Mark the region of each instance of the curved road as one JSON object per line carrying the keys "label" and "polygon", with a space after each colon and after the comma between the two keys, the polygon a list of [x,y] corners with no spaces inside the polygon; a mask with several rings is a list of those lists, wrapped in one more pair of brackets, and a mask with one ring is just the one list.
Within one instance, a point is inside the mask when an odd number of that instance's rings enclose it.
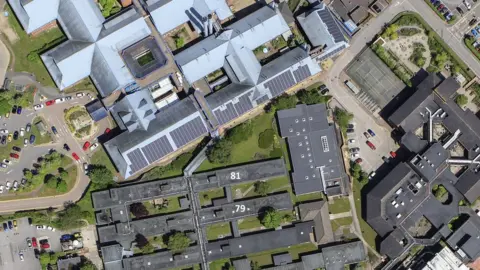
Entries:
{"label": "curved road", "polygon": [[[350,48],[340,57],[336,61],[327,75],[333,79],[326,82],[327,86],[332,89],[331,93],[343,106],[347,108],[359,119],[363,122],[372,125],[378,121],[359,106],[353,97],[338,79],[341,72],[357,53],[361,51],[364,47],[381,29],[386,24],[398,13],[404,11],[414,11],[420,14],[445,41],[466,63],[478,77],[480,73],[480,64],[477,60],[463,44],[463,41],[455,38],[450,31],[448,26],[436,15],[424,1],[420,0],[398,0],[392,2],[390,6],[381,14],[376,18],[371,19],[368,24],[361,29],[352,40]],[[79,178],[74,188],[68,193],[60,196],[25,199],[12,201],[0,202],[0,212],[11,212],[29,209],[38,209],[62,206],[65,201],[76,201],[80,199],[89,183],[89,179],[83,174],[81,166],[79,168]],[[59,107],[60,111],[49,112],[50,108],[46,108],[40,113],[50,116],[45,118],[50,122],[57,126],[65,126],[60,118],[62,110],[62,103]],[[71,136],[68,131],[61,137],[71,146],[73,151],[83,155],[81,158],[86,159],[79,143]],[[376,127],[381,130],[387,130],[381,123],[377,123]],[[360,227],[356,224],[357,229]]]}

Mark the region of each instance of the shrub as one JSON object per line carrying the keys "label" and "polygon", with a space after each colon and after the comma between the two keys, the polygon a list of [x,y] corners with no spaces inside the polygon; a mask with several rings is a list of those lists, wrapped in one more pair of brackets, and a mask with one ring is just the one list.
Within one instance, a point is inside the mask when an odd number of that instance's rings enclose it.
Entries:
{"label": "shrub", "polygon": [[68,188],[67,184],[65,180],[61,179],[58,183],[56,188],[58,192],[62,193],[66,192]]}
{"label": "shrub", "polygon": [[299,101],[301,103],[309,105],[313,104],[326,103],[331,99],[331,96],[327,96],[321,95],[317,89],[307,90],[306,91],[305,89],[300,91],[296,94]]}
{"label": "shrub", "polygon": [[272,146],[274,138],[274,134],[275,136],[273,129],[268,129],[259,134],[258,145],[260,148],[265,149],[266,149]]}
{"label": "shrub", "polygon": [[40,57],[38,53],[39,52],[34,51],[32,52],[30,52],[27,56],[27,60],[31,62],[36,63],[40,62]]}
{"label": "shrub", "polygon": [[414,28],[403,28],[397,31],[400,36],[412,36],[421,33],[421,30]]}
{"label": "shrub", "polygon": [[227,138],[234,143],[239,143],[248,140],[253,134],[253,125],[251,121],[247,121],[231,129],[227,132]]}
{"label": "shrub", "polygon": [[187,248],[190,244],[190,240],[184,233],[180,232],[174,232],[168,236],[167,246],[170,250],[178,252],[178,251],[182,251]]}
{"label": "shrub", "polygon": [[130,211],[134,216],[138,218],[141,217],[147,216],[149,215],[149,211],[148,211],[143,203],[139,202],[138,203],[134,203],[130,205]]}
{"label": "shrub", "polygon": [[283,48],[287,46],[287,42],[285,40],[282,36],[280,36],[276,38],[271,41],[272,46],[276,49],[278,50]]}
{"label": "shrub", "polygon": [[270,112],[274,112],[278,110],[289,109],[294,108],[296,105],[298,101],[296,96],[294,95],[292,95],[284,94],[272,100],[270,104],[267,109]]}
{"label": "shrub", "polygon": [[456,96],[455,101],[458,105],[462,107],[466,105],[468,103],[468,99],[467,96],[463,95],[464,94],[460,94]]}
{"label": "shrub", "polygon": [[254,185],[254,189],[255,193],[256,193],[262,196],[266,196],[267,195],[270,188],[270,184],[268,182],[262,181],[256,181]]}
{"label": "shrub", "polygon": [[185,44],[184,38],[180,36],[176,35],[178,36],[174,36],[175,45],[177,49],[182,48]]}
{"label": "shrub", "polygon": [[229,140],[225,138],[223,139],[217,140],[213,145],[208,148],[206,153],[208,160],[212,163],[222,164],[227,163],[230,161],[231,157],[231,152],[233,147],[233,143]]}
{"label": "shrub", "polygon": [[261,224],[267,228],[277,228],[281,223],[282,217],[278,211],[276,209],[269,207],[269,208],[265,210],[263,214],[261,215],[260,220]]}

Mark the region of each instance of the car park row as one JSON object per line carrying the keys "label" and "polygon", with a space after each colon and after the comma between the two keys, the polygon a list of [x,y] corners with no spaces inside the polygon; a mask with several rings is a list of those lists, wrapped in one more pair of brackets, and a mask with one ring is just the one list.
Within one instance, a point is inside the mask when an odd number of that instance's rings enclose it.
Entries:
{"label": "car park row", "polygon": [[[49,100],[44,103],[46,104],[38,104],[34,105],[34,110],[40,110],[44,108],[46,106],[51,106],[55,104],[59,104],[73,99],[75,97],[70,96],[67,96],[59,98],[53,100]],[[89,93],[86,94],[86,95],[83,93],[78,93],[74,96],[77,98],[82,98],[86,96],[91,100],[95,99],[95,97]]]}

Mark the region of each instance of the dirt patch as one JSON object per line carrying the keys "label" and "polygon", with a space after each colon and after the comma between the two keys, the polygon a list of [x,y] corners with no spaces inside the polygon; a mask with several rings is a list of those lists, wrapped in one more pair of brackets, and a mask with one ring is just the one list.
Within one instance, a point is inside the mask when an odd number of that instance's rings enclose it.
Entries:
{"label": "dirt patch", "polygon": [[[16,42],[19,38],[15,31],[11,28],[8,22],[8,17],[4,16],[3,11],[2,14],[0,16],[0,32],[4,34],[10,42],[12,44]],[[9,14],[9,16],[14,16],[13,14]]]}
{"label": "dirt patch", "polygon": [[190,27],[189,23],[185,23],[178,27],[174,30],[165,35],[165,39],[169,48],[173,51],[180,49],[193,40],[199,37],[198,33],[197,33]]}

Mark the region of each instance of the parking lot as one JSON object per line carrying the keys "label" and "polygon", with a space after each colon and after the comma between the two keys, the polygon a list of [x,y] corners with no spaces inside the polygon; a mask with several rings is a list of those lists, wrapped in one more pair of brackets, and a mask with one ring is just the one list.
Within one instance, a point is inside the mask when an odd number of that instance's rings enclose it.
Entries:
{"label": "parking lot", "polygon": [[[27,246],[26,238],[36,237],[38,243],[42,239],[49,239],[50,249],[55,252],[61,251],[61,246],[59,240],[62,234],[63,233],[57,230],[55,232],[47,230],[37,230],[35,226],[30,226],[27,218],[17,219],[17,230],[5,231],[0,231],[0,269],[5,270],[34,270],[41,269],[39,261],[35,258],[34,249]],[[20,260],[19,253],[22,253],[24,257],[24,261]]]}
{"label": "parking lot", "polygon": [[[459,40],[463,40],[465,34],[469,34],[472,28],[477,26],[480,22],[480,6],[478,1],[474,2],[470,0],[471,10],[467,10],[466,6],[462,3],[461,3],[456,6],[460,7],[464,12],[462,16],[455,7],[455,14],[458,18],[457,22],[450,28],[450,31],[455,38]],[[470,26],[470,22],[475,18],[478,20],[475,24],[471,25]]]}

